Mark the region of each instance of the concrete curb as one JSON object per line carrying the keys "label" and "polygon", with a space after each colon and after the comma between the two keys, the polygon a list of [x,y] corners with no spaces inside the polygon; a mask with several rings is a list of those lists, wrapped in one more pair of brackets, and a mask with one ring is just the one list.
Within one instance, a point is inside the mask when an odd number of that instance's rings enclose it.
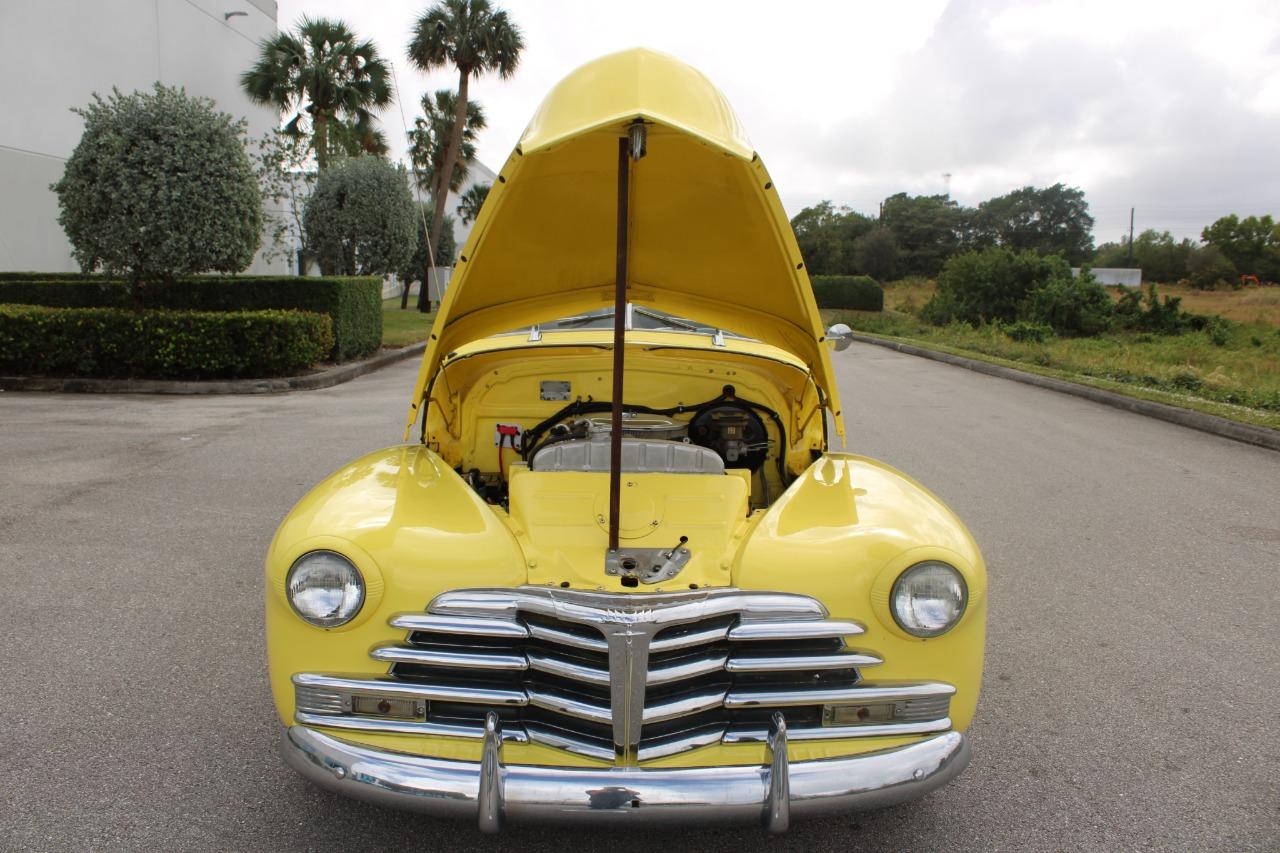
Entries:
{"label": "concrete curb", "polygon": [[851,338],[856,341],[881,346],[907,354],[946,363],[982,373],[1072,395],[1117,408],[1253,445],[1280,451],[1280,431],[1242,423],[1205,413],[1132,397],[1106,390],[1019,370],[987,362],[904,343],[854,333]]}
{"label": "concrete curb", "polygon": [[0,376],[0,390],[22,392],[158,394],[187,395],[220,394],[225,395],[274,393],[329,388],[389,365],[422,354],[427,343],[420,342],[399,349],[384,351],[364,360],[336,366],[319,372],[300,376],[234,380],[179,381],[128,379],[123,380],[67,377],[24,377]]}

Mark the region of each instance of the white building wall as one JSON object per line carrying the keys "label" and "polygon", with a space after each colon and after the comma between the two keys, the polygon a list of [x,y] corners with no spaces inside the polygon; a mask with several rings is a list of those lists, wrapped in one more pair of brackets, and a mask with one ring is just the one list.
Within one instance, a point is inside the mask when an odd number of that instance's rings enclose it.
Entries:
{"label": "white building wall", "polygon": [[[93,92],[149,90],[156,80],[214,100],[219,110],[247,119],[249,136],[260,136],[278,124],[275,110],[253,105],[240,89],[239,76],[258,58],[258,41],[276,32],[276,2],[267,0],[0,0],[0,121],[0,270],[73,271],[78,269],[57,219],[57,200],[48,187],[62,176],[64,162],[79,140],[83,123],[69,108],[87,105]],[[286,260],[268,264],[258,257],[249,272],[289,272]],[[246,13],[226,19],[226,12]]]}
{"label": "white building wall", "polygon": [[[1132,287],[1142,287],[1142,270],[1138,268],[1093,268],[1089,270],[1099,283],[1108,286],[1115,286],[1120,285]],[[1079,276],[1080,268],[1072,267],[1073,276]]]}

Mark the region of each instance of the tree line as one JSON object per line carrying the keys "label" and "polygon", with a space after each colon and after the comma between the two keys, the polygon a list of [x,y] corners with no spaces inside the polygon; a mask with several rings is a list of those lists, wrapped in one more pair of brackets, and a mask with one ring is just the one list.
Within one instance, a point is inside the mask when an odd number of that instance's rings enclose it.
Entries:
{"label": "tree line", "polygon": [[949,258],[970,251],[996,248],[1058,256],[1075,266],[1143,268],[1144,280],[1173,283],[1184,279],[1199,287],[1239,283],[1241,276],[1255,276],[1261,281],[1280,281],[1280,226],[1269,216],[1225,216],[1203,229],[1201,242],[1174,239],[1168,231],[1146,230],[1131,242],[1127,239],[1095,247],[1092,232],[1094,224],[1083,190],[1059,184],[1043,188],[1026,186],[966,208],[945,195],[894,194],[884,201],[876,218],[826,201],[803,209],[791,221],[809,273],[817,275],[868,275],[883,282],[910,276],[936,277]]}
{"label": "tree line", "polygon": [[[425,72],[451,68],[458,76],[457,89],[442,89],[423,95],[413,129],[408,132],[409,152],[417,186],[429,194],[428,210],[419,210],[393,187],[408,181],[394,164],[348,163],[364,157],[385,158],[390,149],[373,113],[393,99],[393,75],[389,64],[372,41],[358,37],[343,21],[303,17],[294,28],[262,41],[258,61],[242,75],[241,85],[254,102],[274,107],[287,119],[269,156],[291,176],[287,182],[275,176],[276,202],[289,201],[294,221],[276,222],[275,237],[293,232],[318,256],[324,272],[397,273],[407,283],[425,278],[426,267],[452,261],[452,220],[446,213],[448,193],[461,189],[474,159],[476,140],[486,121],[481,105],[469,97],[470,80],[490,72],[507,79],[515,72],[524,46],[522,32],[505,11],[484,0],[439,0],[414,20],[405,52],[412,65]],[[489,188],[476,185],[465,194],[455,212],[467,222],[476,217]],[[362,217],[347,215],[333,200],[377,192],[392,194],[361,199]],[[427,287],[421,288],[418,309],[427,310]],[[314,162],[314,179],[306,163]]]}

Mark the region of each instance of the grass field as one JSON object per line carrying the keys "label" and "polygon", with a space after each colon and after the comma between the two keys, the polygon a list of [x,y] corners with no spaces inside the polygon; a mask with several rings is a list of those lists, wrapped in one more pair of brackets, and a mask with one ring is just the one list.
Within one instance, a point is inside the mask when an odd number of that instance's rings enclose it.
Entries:
{"label": "grass field", "polygon": [[1188,286],[1168,285],[1157,285],[1157,292],[1163,296],[1167,295],[1182,298],[1181,307],[1187,311],[1200,314],[1219,315],[1227,319],[1246,324],[1280,326],[1280,287],[1251,287],[1238,290],[1210,291],[1197,290]]}
{"label": "grass field", "polygon": [[931,326],[912,314],[934,293],[933,282],[918,280],[893,283],[887,287],[885,313],[824,311],[831,321],[842,320],[862,332],[922,343],[934,349],[975,356],[1027,370],[1215,414],[1243,422],[1280,429],[1280,289],[1246,289],[1238,291],[1201,292],[1175,286],[1158,288],[1159,293],[1183,297],[1182,309],[1197,313],[1215,313],[1232,320],[1227,337],[1216,342],[1208,331],[1169,336],[1120,331],[1093,338],[1056,338],[1040,343],[1014,341],[996,327]]}
{"label": "grass field", "polygon": [[414,304],[411,298],[409,309],[401,310],[399,297],[383,300],[382,313],[383,320],[382,347],[398,348],[421,341],[426,340],[435,318],[435,313],[423,314],[414,309]]}
{"label": "grass field", "polygon": [[[1280,326],[1280,287],[1254,287],[1237,290],[1205,291],[1178,285],[1157,285],[1157,293],[1162,297],[1167,296],[1181,298],[1181,309],[1193,313],[1221,316],[1237,323]],[[907,279],[885,285],[885,309],[914,314],[936,291],[934,281],[925,279]],[[1119,288],[1107,288],[1114,299],[1119,297]]]}

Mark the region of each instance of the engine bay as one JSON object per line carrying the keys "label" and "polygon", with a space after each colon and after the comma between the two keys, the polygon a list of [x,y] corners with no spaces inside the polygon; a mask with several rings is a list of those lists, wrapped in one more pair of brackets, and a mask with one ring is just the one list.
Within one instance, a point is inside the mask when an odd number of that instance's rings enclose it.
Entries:
{"label": "engine bay", "polygon": [[[710,352],[663,346],[637,346],[628,356],[622,411],[621,471],[634,474],[731,475],[746,481],[752,509],[767,507],[812,460],[825,443],[820,396],[802,365],[727,351]],[[607,348],[590,346],[548,346],[545,339],[536,347],[514,346],[459,355],[445,365],[430,389],[422,438],[490,504],[508,510],[512,475],[522,472],[598,474],[608,473],[612,406],[609,397],[611,358]]]}
{"label": "engine bay", "polygon": [[[774,449],[786,443],[786,431],[779,413],[762,404],[739,398],[733,385],[726,385],[719,396],[698,404],[660,409],[639,405],[624,405],[622,414],[621,469],[624,473],[722,474],[732,469],[745,469],[757,482],[767,505],[770,479],[762,470],[770,455],[777,460],[777,478],[786,482],[782,455]],[[577,399],[548,418],[526,429],[517,424],[496,424],[495,437],[499,451],[499,470],[496,477],[476,469],[459,471],[488,502],[506,506],[509,467],[503,457],[509,450],[512,462],[522,463],[533,471],[609,472],[610,468],[611,403]],[[774,425],[777,438],[771,438],[762,415]]]}

